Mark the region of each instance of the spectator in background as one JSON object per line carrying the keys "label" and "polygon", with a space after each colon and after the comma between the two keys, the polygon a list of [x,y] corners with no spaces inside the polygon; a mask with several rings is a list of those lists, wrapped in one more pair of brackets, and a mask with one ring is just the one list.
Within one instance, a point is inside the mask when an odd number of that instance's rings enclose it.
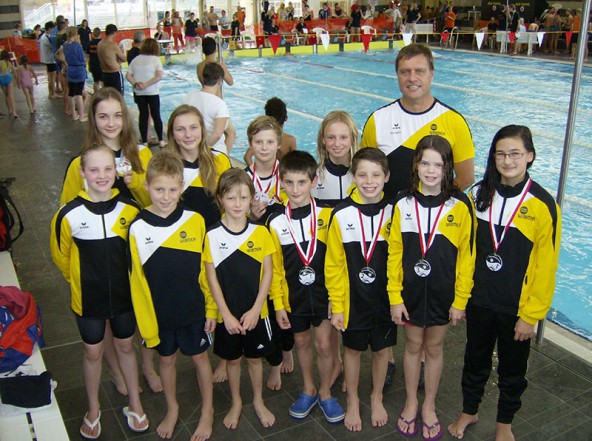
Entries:
{"label": "spectator in background", "polygon": [[22,38],[22,34],[21,25],[20,23],[16,23],[15,26],[15,28],[13,32],[13,37],[16,38]]}
{"label": "spectator in background", "polygon": [[179,16],[179,12],[173,9],[172,28],[174,43],[174,47],[176,52],[178,53],[182,50],[185,45],[183,38],[183,26],[184,24]]}
{"label": "spectator in background", "polygon": [[85,19],[83,19],[78,29],[78,33],[80,40],[80,42],[82,46],[85,53],[88,54],[89,47],[91,34],[91,30],[88,25],[88,21]]}
{"label": "spectator in background", "polygon": [[100,86],[102,73],[100,63],[98,58],[97,49],[98,44],[101,42],[101,29],[97,27],[93,29],[91,37],[92,37],[89,43],[88,58],[88,65],[89,71],[93,78],[93,92],[95,93],[99,90]]}
{"label": "spectator in background", "polygon": [[325,20],[325,21],[329,19],[331,15],[330,12],[327,2],[322,3],[322,7],[319,11],[319,19],[321,20]]}
{"label": "spectator in background", "polygon": [[[236,15],[237,13],[237,18],[240,24],[242,30],[244,29],[245,19],[245,14],[244,9],[239,6],[241,5],[237,6],[237,10]],[[291,4],[292,3],[289,3],[289,8]]]}
{"label": "spectator in background", "polygon": [[134,33],[133,38],[133,44],[131,48],[127,52],[126,56],[128,65],[133,61],[133,59],[140,55],[140,51],[143,44],[146,38],[144,31],[139,30]]}
{"label": "spectator in background", "polygon": [[413,39],[415,42],[416,34],[416,23],[420,20],[421,16],[420,10],[418,8],[417,3],[412,3],[410,8],[407,13],[406,32],[413,32]]}
{"label": "spectator in background", "polygon": [[230,20],[225,10],[221,10],[221,16],[219,19],[218,23],[219,27],[223,30],[227,30],[230,29]]}
{"label": "spectator in background", "polygon": [[[519,23],[520,17],[515,5],[509,5],[509,11],[510,23],[509,30],[512,34],[518,32]],[[517,55],[519,47],[518,37],[514,37],[513,50],[509,55]]]}
{"label": "spectator in background", "polygon": [[170,11],[166,11],[163,20],[164,31],[170,36],[172,35],[172,22],[171,18]]}
{"label": "spectator in background", "polygon": [[34,36],[31,38],[36,38],[34,39],[39,40],[42,35],[43,35],[44,31],[41,27],[41,25],[39,24],[35,25],[32,35]]}
{"label": "spectator in background", "polygon": [[112,87],[119,91],[124,96],[124,89],[123,76],[121,72],[121,63],[126,61],[126,55],[120,47],[115,41],[115,37],[117,30],[116,24],[107,24],[105,31],[106,38],[100,42],[97,47],[97,52],[101,67],[102,73],[102,80],[104,87]]}
{"label": "spectator in background", "polygon": [[351,29],[350,27],[351,40],[352,42],[360,40],[360,34],[362,15],[359,5],[355,4],[355,9],[351,13]]}
{"label": "spectator in background", "polygon": [[218,23],[219,17],[214,10],[214,6],[210,6],[209,12],[207,15],[207,17],[209,24],[210,31],[215,32],[219,31],[218,30]]}
{"label": "spectator in background", "polygon": [[241,28],[240,22],[238,19],[238,14],[234,13],[232,18],[233,18],[232,22],[231,23],[231,34],[233,38],[234,43],[238,42],[240,39],[240,26]]}
{"label": "spectator in background", "polygon": [[191,12],[188,19],[185,23],[185,36],[187,47],[190,52],[193,52],[196,46],[196,39],[198,39],[197,29],[199,25],[199,20],[195,18],[195,13]]}
{"label": "spectator in background", "polygon": [[40,57],[41,63],[45,64],[48,78],[48,84],[49,98],[53,99],[62,98],[56,92],[55,86],[56,80],[56,72],[57,68],[54,56],[53,45],[51,34],[55,24],[51,21],[48,21],[45,25],[45,33],[39,38]]}
{"label": "spectator in background", "polygon": [[[303,43],[305,46],[308,42],[308,30],[305,21],[303,17],[299,17],[299,18],[292,31],[293,32],[297,33],[299,37],[303,39]],[[304,31],[306,28],[307,32]]]}
{"label": "spectator in background", "polygon": [[443,1],[440,11],[439,27],[437,31],[441,32],[444,30],[445,24],[445,15],[448,9],[448,3],[447,1]]}
{"label": "spectator in background", "polygon": [[292,2],[288,2],[288,6],[286,8],[286,12],[287,20],[290,21],[294,20],[294,8]]}
{"label": "spectator in background", "polygon": [[285,5],[282,1],[282,3],[280,3],[277,13],[278,17],[278,21],[284,21],[287,19],[287,15]]}
{"label": "spectator in background", "polygon": [[157,31],[154,36],[154,37],[157,41],[164,40],[170,40],[170,35],[164,29],[163,23],[158,23],[157,27]]}

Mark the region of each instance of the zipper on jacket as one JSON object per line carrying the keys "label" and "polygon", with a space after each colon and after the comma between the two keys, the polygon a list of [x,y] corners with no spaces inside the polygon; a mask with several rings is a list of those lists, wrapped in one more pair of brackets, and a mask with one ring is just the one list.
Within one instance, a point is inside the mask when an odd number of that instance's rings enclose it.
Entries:
{"label": "zipper on jacket", "polygon": [[[109,315],[112,315],[113,310],[112,293],[112,286],[111,267],[109,263],[109,256],[108,247],[106,246],[104,247],[105,255],[105,262],[107,262],[108,287],[109,301]],[[105,219],[105,215],[101,213],[101,218],[103,230],[103,244],[107,238],[106,226]]]}
{"label": "zipper on jacket", "polygon": [[[423,323],[425,327],[427,324],[427,318],[428,294],[427,285],[428,279],[426,276],[424,283],[424,318]],[[431,207],[426,208],[428,212],[427,233],[427,240],[425,236],[422,238],[427,247],[427,242],[431,234]],[[420,222],[419,218],[417,222]],[[427,249],[425,251],[427,255]]]}
{"label": "zipper on jacket", "polygon": [[[308,287],[303,288],[308,290],[308,293],[311,310],[314,315],[315,312],[314,305],[314,301],[312,293],[312,289]],[[304,228],[303,223],[303,219],[299,219],[299,221],[301,232],[302,241],[300,242],[302,246],[306,240]],[[305,251],[304,249],[302,250],[306,255],[308,252],[309,248],[311,245],[310,240]],[[312,216],[312,211],[311,212],[310,216]]]}

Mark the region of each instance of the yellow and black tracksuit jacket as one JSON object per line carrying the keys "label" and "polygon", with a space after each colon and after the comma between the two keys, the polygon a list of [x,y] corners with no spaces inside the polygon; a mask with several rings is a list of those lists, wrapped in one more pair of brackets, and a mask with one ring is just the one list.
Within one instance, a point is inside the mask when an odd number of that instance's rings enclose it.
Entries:
{"label": "yellow and black tracksuit jacket", "polygon": [[413,113],[405,110],[399,99],[375,111],[368,119],[365,125],[361,141],[361,147],[377,147],[386,154],[389,162],[390,178],[386,184],[384,191],[387,197],[395,197],[398,192],[407,188],[411,177],[413,153],[420,139],[428,135],[438,135],[447,139],[452,147],[454,162],[458,163],[474,157],[474,146],[469,128],[463,116],[445,104],[435,99],[433,104],[427,111],[420,113]]}
{"label": "yellow and black tracksuit jacket", "polygon": [[[248,219],[245,229],[241,232],[237,233],[230,231],[220,220],[207,231],[203,256],[203,261],[214,265],[218,282],[221,288],[226,303],[233,316],[239,319],[252,308],[256,301],[263,272],[263,262],[265,257],[274,253],[275,249],[269,232],[265,226],[254,223]],[[267,318],[268,314],[267,302],[264,301],[261,312],[261,319]],[[222,316],[218,315],[218,322],[222,323]]]}
{"label": "yellow and black tracksuit jacket", "polygon": [[[214,196],[207,193],[201,179],[199,167],[199,161],[191,162],[184,160],[184,170],[183,174],[184,180],[184,187],[182,197],[183,204],[189,209],[197,212],[203,216],[205,222],[206,228],[220,220],[221,214],[216,203]],[[225,171],[231,168],[230,160],[226,154],[213,149],[211,149],[213,154],[217,172],[217,179]]]}
{"label": "yellow and black tracksuit jacket", "polygon": [[343,165],[334,164],[328,158],[325,167],[318,172],[319,177],[317,185],[312,191],[312,196],[334,207],[350,195],[355,186],[353,179],[353,175],[349,172],[349,168]]}
{"label": "yellow and black tracksuit jacket", "polygon": [[51,224],[50,245],[52,259],[71,286],[71,310],[81,317],[106,319],[132,311],[129,280],[127,272],[127,255],[129,226],[140,211],[134,202],[123,197],[114,189],[110,200],[102,202],[91,202],[86,191],[81,191],[78,196],[61,208],[54,217]]}
{"label": "yellow and black tracksuit jacket", "polygon": [[[475,210],[477,221],[476,250],[476,263],[471,304],[502,313],[521,317],[526,323],[533,324],[544,319],[550,307],[554,293],[560,246],[561,228],[561,217],[559,208],[549,193],[533,181],[497,252],[503,261],[502,268],[496,272],[490,271],[486,265],[486,257],[494,251],[489,224],[489,217],[491,206],[484,212]],[[528,180],[528,175],[525,180],[514,187],[499,185],[496,189],[493,201],[492,219],[499,239],[509,218],[519,202],[520,194]],[[478,187],[478,183],[472,190],[471,194],[475,197]]]}
{"label": "yellow and black tracksuit jacket", "polygon": [[[303,285],[299,280],[299,273],[304,265],[299,255],[289,230],[289,222],[284,208],[273,213],[269,218],[268,225],[276,250],[273,256],[274,273],[270,291],[270,298],[273,302],[275,311],[284,309],[293,315],[323,315],[328,316],[328,292],[325,283],[324,265],[327,248],[327,240],[330,218],[332,210],[329,206],[317,200],[317,248],[310,266],[315,271],[315,281],[310,285]],[[311,245],[311,204],[292,210],[292,226],[296,238],[305,254]]]}
{"label": "yellow and black tracksuit jacket", "polygon": [[[388,291],[391,304],[397,305],[404,303],[410,317],[409,323],[421,327],[446,325],[449,320],[449,310],[451,305],[460,310],[465,310],[473,285],[473,275],[475,263],[475,249],[473,211],[469,198],[458,190],[453,192],[452,197],[445,201],[437,225],[433,225],[443,202],[441,196],[425,196],[419,192],[415,197],[408,191],[402,191],[397,196],[389,238],[388,277]],[[432,266],[428,277],[420,277],[414,270],[415,264],[422,258],[415,199],[418,203],[418,211],[426,244],[434,226],[435,230],[433,241],[424,258]]]}
{"label": "yellow and black tracksuit jacket", "polygon": [[[334,209],[331,217],[327,245],[327,251],[325,267],[325,280],[333,313],[344,313],[344,327],[349,330],[365,330],[392,324],[389,299],[387,292],[387,279],[388,237],[391,226],[393,205],[391,201],[384,199],[376,204],[361,204],[356,189],[352,195]],[[362,212],[362,219],[366,236],[366,246],[370,248],[370,239],[375,232],[380,220],[380,212],[384,208],[385,212],[376,247],[369,263],[366,263],[361,250],[361,231],[358,210]],[[376,278],[372,284],[363,283],[359,275],[361,270],[368,266],[374,270]]]}
{"label": "yellow and black tracksuit jacket", "polygon": [[207,288],[207,281],[201,262],[205,232],[205,226],[201,214],[178,207],[165,219],[147,210],[142,210],[130,227],[130,278],[134,310],[139,330],[148,347],[156,347],[159,343],[159,329],[175,329],[217,317],[217,308]]}
{"label": "yellow and black tracksuit jacket", "polygon": [[[128,187],[124,182],[122,177],[117,175],[113,188],[117,188],[122,196],[135,200],[141,208],[150,205],[150,197],[144,186],[146,169],[152,156],[150,149],[144,145],[137,146],[142,167],[144,171],[141,173],[132,172],[132,183]],[[67,168],[65,176],[59,204],[64,205],[76,197],[80,191],[87,188],[86,182],[80,173],[81,165],[80,156],[76,156],[70,163]],[[125,160],[121,150],[115,152],[116,162]]]}

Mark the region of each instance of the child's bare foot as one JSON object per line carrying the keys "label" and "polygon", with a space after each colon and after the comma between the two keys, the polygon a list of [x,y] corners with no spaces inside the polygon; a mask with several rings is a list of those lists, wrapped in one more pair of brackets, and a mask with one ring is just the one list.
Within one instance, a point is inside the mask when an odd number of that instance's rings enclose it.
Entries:
{"label": "child's bare foot", "polygon": [[205,441],[209,439],[212,433],[213,421],[213,411],[211,412],[202,413],[197,427],[192,436],[190,441]]}
{"label": "child's bare foot", "polygon": [[222,383],[227,381],[227,379],[226,360],[224,360],[220,359],[213,373],[213,382],[216,383]]}
{"label": "child's bare foot", "polygon": [[515,441],[515,438],[512,432],[511,428],[511,424],[508,424],[496,423],[496,434],[495,441]]}
{"label": "child's bare foot", "polygon": [[119,394],[126,397],[128,396],[128,392],[127,387],[124,380],[122,376],[112,376],[112,382],[115,386]]}
{"label": "child's bare foot", "polygon": [[269,376],[267,382],[267,388],[274,391],[277,391],[281,389],[281,364],[278,366],[273,366],[271,367]]}
{"label": "child's bare foot", "polygon": [[168,410],[166,415],[157,428],[156,431],[159,436],[164,439],[171,439],[173,434],[178,417],[178,407],[174,410]]}
{"label": "child's bare foot", "polygon": [[349,431],[357,432],[362,430],[362,423],[359,410],[359,399],[354,402],[350,402],[348,399],[348,404],[344,421],[345,426]]}
{"label": "child's bare foot", "polygon": [[268,428],[272,426],[275,422],[275,417],[263,403],[263,402],[259,403],[254,403],[254,409],[263,427]]}
{"label": "child's bare foot", "polygon": [[451,436],[461,439],[463,438],[465,429],[469,426],[478,422],[478,415],[470,415],[465,413],[461,413],[461,414],[457,420],[448,426],[448,430]]}
{"label": "child's bare foot", "polygon": [[233,403],[228,413],[224,418],[223,422],[224,426],[228,428],[233,430],[237,428],[240,416],[242,409],[242,403]]}
{"label": "child's bare foot", "polygon": [[388,415],[386,410],[384,407],[382,400],[382,396],[375,398],[371,397],[371,419],[373,427],[381,427],[387,424],[388,420]]}
{"label": "child's bare foot", "polygon": [[281,367],[281,373],[292,373],[294,370],[294,364],[293,353],[290,349],[290,351],[283,351],[283,357]]}
{"label": "child's bare foot", "polygon": [[160,377],[153,368],[149,369],[143,370],[144,377],[150,388],[153,393],[159,393],[163,391],[162,383]]}

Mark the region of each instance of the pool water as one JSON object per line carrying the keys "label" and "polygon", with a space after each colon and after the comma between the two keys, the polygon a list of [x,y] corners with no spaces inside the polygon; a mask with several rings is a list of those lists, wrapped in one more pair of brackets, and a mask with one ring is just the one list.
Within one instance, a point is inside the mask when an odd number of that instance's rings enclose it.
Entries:
{"label": "pool water", "polygon": [[[431,90],[434,96],[463,114],[469,124],[476,147],[475,159],[477,179],[481,177],[492,138],[499,128],[509,124],[528,125],[532,131],[538,156],[531,170],[531,176],[553,194],[558,184],[573,71],[573,65],[555,63],[523,58],[498,57],[493,55],[435,51],[435,75]],[[318,129],[324,116],[332,110],[346,110],[352,115],[361,130],[368,116],[376,109],[400,97],[394,70],[395,51],[364,53],[349,52],[337,54],[247,59],[227,59],[226,63],[235,80],[234,87],[225,87],[224,94],[238,136],[232,155],[241,159],[247,147],[246,129],[250,121],[263,113],[264,102],[274,96],[280,97],[288,106],[289,118],[284,127],[285,131],[296,136],[299,148],[314,154]],[[556,292],[549,319],[592,341],[592,241],[589,236],[592,226],[592,184],[590,159],[592,155],[592,126],[586,123],[592,115],[592,69],[586,67],[583,72],[569,175],[563,206],[563,225],[562,246]],[[196,60],[189,59],[185,63],[166,67],[161,92],[162,115],[164,122],[189,91],[200,88],[195,75]],[[126,101],[133,106],[131,91]]]}

